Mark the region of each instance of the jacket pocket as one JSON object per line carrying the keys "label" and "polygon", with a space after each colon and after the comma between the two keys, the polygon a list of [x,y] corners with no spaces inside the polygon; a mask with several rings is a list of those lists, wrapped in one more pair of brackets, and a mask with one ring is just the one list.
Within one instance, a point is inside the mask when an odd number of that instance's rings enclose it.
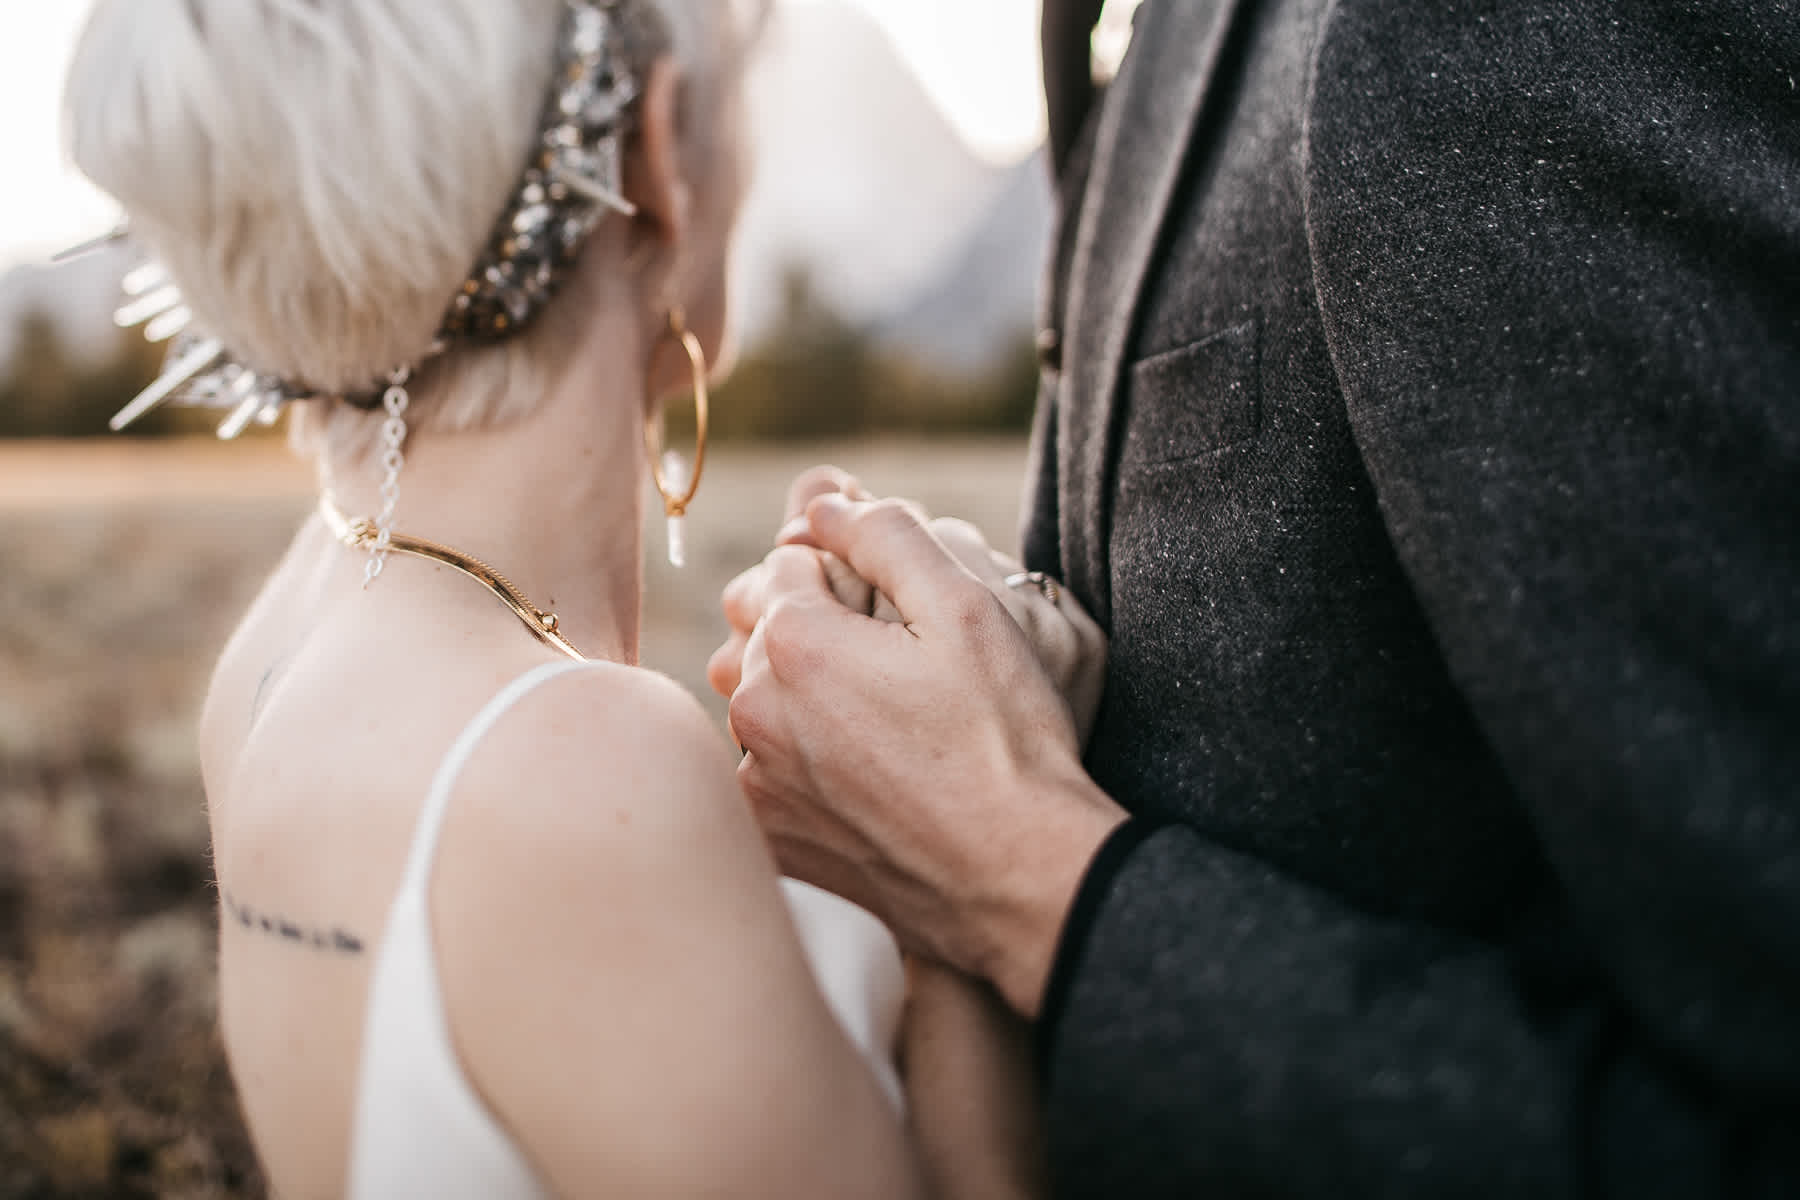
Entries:
{"label": "jacket pocket", "polygon": [[1129,415],[1120,465],[1129,468],[1185,461],[1257,436],[1261,415],[1258,369],[1258,322],[1247,321],[1180,347],[1144,358],[1131,366],[1129,377]]}

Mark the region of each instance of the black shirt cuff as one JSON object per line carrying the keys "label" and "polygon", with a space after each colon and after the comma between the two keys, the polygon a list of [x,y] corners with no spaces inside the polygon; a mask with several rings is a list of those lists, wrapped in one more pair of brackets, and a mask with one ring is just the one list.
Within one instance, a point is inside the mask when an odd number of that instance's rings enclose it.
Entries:
{"label": "black shirt cuff", "polygon": [[1086,871],[1061,932],[1034,1031],[1034,1052],[1040,1085],[1047,1088],[1056,1035],[1093,926],[1110,892],[1112,881],[1138,847],[1151,836],[1170,825],[1166,820],[1135,815],[1117,828],[1102,845]]}

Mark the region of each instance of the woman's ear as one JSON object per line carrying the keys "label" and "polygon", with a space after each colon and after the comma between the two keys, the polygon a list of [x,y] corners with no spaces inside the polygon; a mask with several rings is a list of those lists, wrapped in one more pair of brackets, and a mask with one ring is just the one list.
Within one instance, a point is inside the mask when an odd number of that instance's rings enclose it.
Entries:
{"label": "woman's ear", "polygon": [[686,238],[691,220],[692,192],[684,170],[678,122],[680,77],[673,59],[664,55],[649,70],[638,105],[638,126],[623,170],[626,195],[639,209],[638,221],[648,224],[661,244],[672,249]]}

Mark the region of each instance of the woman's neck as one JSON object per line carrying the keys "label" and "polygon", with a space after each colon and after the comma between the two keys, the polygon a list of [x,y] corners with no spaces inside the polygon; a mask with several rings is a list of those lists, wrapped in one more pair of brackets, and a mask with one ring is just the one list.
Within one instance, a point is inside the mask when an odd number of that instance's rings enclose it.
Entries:
{"label": "woman's neck", "polygon": [[[393,530],[431,540],[478,558],[510,579],[540,609],[558,614],[561,632],[589,657],[636,663],[642,586],[641,537],[645,480],[643,437],[643,358],[634,329],[598,330],[553,392],[527,418],[496,428],[460,433],[421,432],[409,438]],[[373,461],[332,472],[331,493],[338,505],[352,517],[377,513],[380,466]],[[388,573],[426,568],[424,563],[405,568],[397,555],[389,560]],[[511,620],[502,609],[495,620]]]}

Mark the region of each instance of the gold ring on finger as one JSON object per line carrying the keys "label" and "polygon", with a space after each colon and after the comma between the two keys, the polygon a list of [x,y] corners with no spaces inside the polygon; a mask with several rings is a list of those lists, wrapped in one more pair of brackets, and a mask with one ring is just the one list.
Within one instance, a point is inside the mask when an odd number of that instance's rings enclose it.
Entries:
{"label": "gold ring on finger", "polygon": [[1035,587],[1046,600],[1054,606],[1059,603],[1061,591],[1060,585],[1053,578],[1042,572],[1036,571],[1028,571],[1010,575],[1004,581],[1004,585],[1010,589],[1016,589],[1029,585]]}

